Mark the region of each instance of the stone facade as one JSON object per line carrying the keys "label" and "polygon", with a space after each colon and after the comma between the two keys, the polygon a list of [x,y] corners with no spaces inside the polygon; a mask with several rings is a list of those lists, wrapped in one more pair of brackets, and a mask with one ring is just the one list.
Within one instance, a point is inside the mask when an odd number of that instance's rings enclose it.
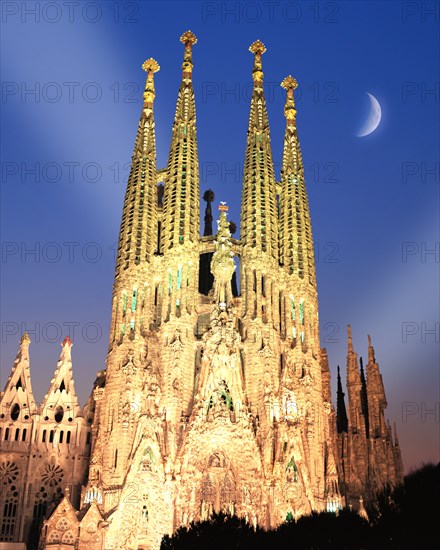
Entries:
{"label": "stone facade", "polygon": [[[73,388],[70,339],[65,339],[55,375],[43,404],[37,409],[32,396],[29,371],[28,336],[23,337],[14,367],[2,397],[0,474],[4,490],[0,499],[0,541],[28,541],[31,548],[37,545],[39,526],[44,518],[39,547],[50,549],[158,549],[163,534],[221,511],[246,518],[252,524],[270,528],[315,510],[337,510],[346,503],[364,511],[359,499],[371,500],[381,486],[402,482],[403,474],[399,445],[384,417],[386,400],[379,368],[370,341],[366,374],[359,370],[350,332],[347,365],[348,415],[339,378],[337,411],[331,404],[330,373],[326,351],[320,348],[317,289],[310,216],[296,121],[294,94],[297,83],[293,77],[284,78],[286,127],[280,182],[275,179],[263,82],[262,56],[266,47],[258,40],[249,47],[254,57],[252,93],[243,180],[240,241],[232,238],[226,205],[221,202],[216,236],[212,235],[212,193],[208,193],[204,236],[200,238],[199,187],[195,100],[192,82],[194,34],[189,31],[183,35],[184,57],[167,169],[157,170],[154,113],[154,76],[160,66],[151,58],[142,65],[148,76],[123,210],[113,293],[111,331],[106,370],[99,372],[90,399],[81,411]],[[236,290],[236,257],[240,258],[240,295]]]}

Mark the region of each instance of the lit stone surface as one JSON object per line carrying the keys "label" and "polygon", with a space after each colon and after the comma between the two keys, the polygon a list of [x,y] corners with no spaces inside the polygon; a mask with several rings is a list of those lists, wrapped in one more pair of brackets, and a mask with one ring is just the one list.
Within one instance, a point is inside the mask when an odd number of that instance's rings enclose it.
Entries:
{"label": "lit stone surface", "polygon": [[[348,410],[339,378],[337,410],[331,405],[330,374],[326,350],[320,349],[317,293],[312,232],[294,102],[295,78],[284,78],[286,127],[280,183],[275,180],[263,83],[262,55],[266,47],[258,40],[249,48],[254,55],[253,88],[246,148],[242,198],[240,241],[232,238],[225,204],[221,202],[217,234],[200,237],[199,202],[200,197],[192,50],[198,39],[189,31],[183,34],[184,56],[167,170],[157,170],[153,105],[155,96],[154,77],[160,66],[152,58],[143,63],[148,77],[123,209],[113,293],[111,331],[106,371],[99,371],[91,397],[81,411],[73,385],[70,339],[66,339],[49,391],[39,408],[33,400],[29,370],[29,338],[25,334],[5,390],[1,395],[0,510],[0,540],[12,542],[34,540],[43,519],[40,548],[76,548],[80,550],[158,549],[163,535],[220,511],[244,517],[251,524],[270,528],[314,510],[335,511],[349,503],[365,517],[363,502],[371,501],[382,486],[402,482],[403,470],[397,436],[385,421],[386,397],[370,339],[366,369],[359,368],[349,328],[347,366]],[[207,295],[198,293],[200,254],[212,254],[210,268],[215,283]],[[231,281],[235,271],[234,255],[240,255],[240,297],[234,296]],[[164,182],[163,198],[158,183]]]}

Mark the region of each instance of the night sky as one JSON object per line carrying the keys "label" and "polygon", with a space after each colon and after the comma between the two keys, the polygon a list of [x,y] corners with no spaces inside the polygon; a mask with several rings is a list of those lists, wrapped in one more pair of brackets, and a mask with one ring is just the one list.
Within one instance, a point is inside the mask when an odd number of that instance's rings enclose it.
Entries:
{"label": "night sky", "polygon": [[[141,108],[145,74],[140,67],[145,59],[153,56],[162,67],[156,78],[155,112],[159,169],[166,166],[183,54],[179,36],[189,28],[199,37],[193,53],[202,194],[209,187],[230,206],[230,218],[239,224],[241,185],[251,85],[252,56],[247,47],[258,38],[268,47],[263,63],[275,169],[279,179],[284,127],[282,78],[292,73],[301,85],[297,93],[298,127],[304,160],[316,249],[322,347],[327,347],[332,369],[333,402],[337,364],[346,372],[346,324],[351,323],[356,351],[366,359],[367,334],[371,334],[388,398],[387,418],[397,421],[406,472],[428,460],[439,461],[439,104],[439,2],[46,2],[2,2],[1,68],[2,72],[1,135],[2,200],[1,355],[1,387],[6,383],[24,329],[31,335],[31,375],[36,400],[40,402],[48,388],[59,354],[61,340],[69,333],[73,341],[73,367],[79,401],[84,405],[97,370],[105,368],[115,254],[126,181]],[[376,97],[382,108],[382,121],[375,132],[363,138],[355,137],[370,113],[367,91]]]}

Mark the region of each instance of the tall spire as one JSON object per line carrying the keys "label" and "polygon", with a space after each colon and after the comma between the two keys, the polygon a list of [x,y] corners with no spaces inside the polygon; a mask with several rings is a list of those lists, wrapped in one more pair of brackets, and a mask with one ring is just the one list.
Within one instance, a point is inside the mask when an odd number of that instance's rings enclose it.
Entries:
{"label": "tall spire", "polygon": [[262,54],[267,50],[261,41],[257,40],[248,48],[254,55],[254,64],[252,75],[254,83],[251,101],[245,158],[243,189],[242,194],[241,223],[241,238],[243,246],[243,252],[245,256],[248,249],[253,249],[255,255],[262,253],[278,260],[278,224],[276,208],[276,186],[270,141],[270,135],[266,104],[263,87]]}
{"label": "tall spire", "polygon": [[160,68],[158,63],[151,58],[143,63],[142,67],[147,73],[145,89],[143,96],[143,107],[137,133],[130,172],[125,197],[119,238],[115,282],[124,270],[131,266],[150,262],[157,246],[157,188],[155,128],[153,106],[155,96],[154,75]]}
{"label": "tall spire", "polygon": [[345,404],[345,393],[343,392],[340,373],[340,368],[338,364],[337,371],[337,432],[340,433],[344,432],[348,432],[348,421],[346,409]]}
{"label": "tall spire", "polygon": [[286,120],[281,176],[280,219],[280,263],[285,266],[289,275],[295,274],[301,278],[307,280],[311,285],[316,285],[316,277],[310,215],[304,175],[304,169],[297,130],[294,91],[298,85],[296,79],[289,75],[282,81],[281,86],[287,91],[284,112]]}
{"label": "tall spire", "polygon": [[190,31],[186,31],[179,40],[184,44],[184,60],[182,66],[182,80],[178,95],[167,168],[166,182],[164,194],[162,244],[162,250],[164,254],[180,245],[189,242],[196,246],[198,242],[200,222],[199,203],[199,170],[196,128],[196,117],[194,93],[192,82],[193,61],[192,56],[192,48],[197,42],[197,37]]}

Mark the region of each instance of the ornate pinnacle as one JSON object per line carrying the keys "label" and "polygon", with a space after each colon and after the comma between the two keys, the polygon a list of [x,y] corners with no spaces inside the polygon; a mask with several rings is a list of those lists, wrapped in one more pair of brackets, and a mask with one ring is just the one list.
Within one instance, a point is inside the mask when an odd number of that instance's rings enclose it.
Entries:
{"label": "ornate pinnacle", "polygon": [[285,77],[281,83],[282,84],[280,84],[282,88],[288,91],[291,90],[295,90],[298,86],[298,84],[295,78],[290,75],[286,77]]}
{"label": "ornate pinnacle", "polygon": [[226,212],[230,209],[229,208],[226,204],[226,202],[221,201],[219,207],[218,205],[218,210],[222,212]]}
{"label": "ornate pinnacle", "polygon": [[66,336],[61,345],[62,345],[63,348],[66,345],[72,346],[72,341],[70,337],[68,336]]}
{"label": "ornate pinnacle", "polygon": [[160,70],[160,67],[157,61],[152,58],[148,58],[142,65],[143,70],[148,73],[145,89],[143,96],[144,102],[144,107],[152,106],[155,97],[154,78],[154,74]]}
{"label": "ornate pinnacle", "polygon": [[254,67],[252,72],[252,76],[255,84],[259,83],[260,85],[263,81],[263,76],[261,56],[263,54],[266,52],[266,48],[264,44],[259,40],[254,41],[249,48],[249,51],[254,54],[255,58],[254,59]]}
{"label": "ornate pinnacle", "polygon": [[22,336],[20,340],[20,344],[30,343],[30,338],[27,332],[25,332]]}
{"label": "ornate pinnacle", "polygon": [[250,45],[249,50],[249,51],[255,55],[260,55],[264,54],[267,50],[264,44],[260,40],[256,40]]}
{"label": "ornate pinnacle", "polygon": [[184,60],[182,65],[183,75],[185,79],[191,79],[192,71],[193,67],[192,54],[192,46],[197,43],[197,38],[192,31],[188,30],[180,37],[180,41],[185,45]]}
{"label": "ornate pinnacle", "polygon": [[293,91],[299,86],[295,78],[289,75],[280,83],[281,87],[287,91],[286,104],[285,103],[284,113],[288,124],[294,122],[296,117],[296,112]]}
{"label": "ornate pinnacle", "polygon": [[197,38],[193,32],[189,30],[182,34],[179,41],[186,45],[190,45],[191,46],[197,43]]}
{"label": "ornate pinnacle", "polygon": [[155,73],[159,71],[160,67],[158,63],[155,59],[151,58],[148,58],[142,65],[142,69],[146,72],[151,73]]}

